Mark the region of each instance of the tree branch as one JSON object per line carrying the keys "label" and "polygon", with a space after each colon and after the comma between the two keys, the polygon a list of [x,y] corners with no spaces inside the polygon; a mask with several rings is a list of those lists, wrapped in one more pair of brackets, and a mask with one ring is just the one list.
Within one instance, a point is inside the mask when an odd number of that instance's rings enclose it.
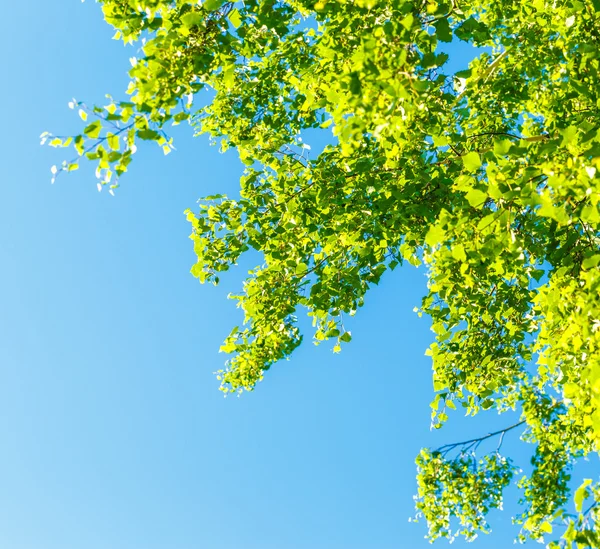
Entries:
{"label": "tree branch", "polygon": [[460,447],[468,447],[477,446],[483,441],[498,435],[501,435],[501,441],[503,440],[504,434],[524,424],[526,420],[522,420],[504,429],[489,433],[481,437],[475,438],[469,440],[453,443],[451,443],[441,446],[434,451],[438,453],[445,454],[454,449]]}

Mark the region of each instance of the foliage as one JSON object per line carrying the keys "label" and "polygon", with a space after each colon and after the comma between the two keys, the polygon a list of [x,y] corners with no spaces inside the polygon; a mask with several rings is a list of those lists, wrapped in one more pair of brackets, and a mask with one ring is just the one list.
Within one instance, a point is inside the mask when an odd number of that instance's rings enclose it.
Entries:
{"label": "foliage", "polygon": [[[429,526],[430,537],[434,539],[443,536],[453,540],[455,535],[463,535],[469,541],[475,540],[478,531],[489,532],[489,527],[484,517],[491,508],[502,508],[502,491],[511,481],[515,472],[509,460],[496,453],[487,455],[478,461],[473,453],[461,452],[459,456],[451,460],[446,460],[440,452],[431,453],[426,450],[422,450],[416,461],[419,468],[418,482],[419,486],[417,505],[418,512],[425,517]],[[461,529],[454,534],[451,529],[451,517],[459,517]]]}
{"label": "foliage", "polygon": [[[209,197],[188,213],[197,260],[191,272],[202,282],[214,282],[250,248],[261,252],[265,262],[250,272],[237,301],[245,315],[244,325],[233,330],[221,349],[231,356],[220,376],[223,391],[251,390],[274,363],[289,356],[302,340],[294,316],[301,305],[314,320],[314,341],[333,340],[336,353],[351,337],[342,320],[362,306],[366,292],[385,272],[406,261],[427,266],[430,285],[419,312],[430,315],[436,338],[430,349],[434,372],[433,426],[440,427],[458,405],[470,416],[484,410],[519,410],[524,440],[534,445],[533,472],[518,482],[523,491],[520,538],[558,537],[552,528],[562,522],[567,530],[550,547],[599,547],[596,526],[600,485],[589,480],[576,491],[571,512],[568,479],[574,461],[600,449],[600,181],[597,171],[600,166],[600,0],[449,0],[247,0],[243,2],[167,0],[100,0],[106,19],[125,43],[142,42],[140,59],[132,58],[128,100],[90,108],[75,100],[71,105],[88,125],[73,139],[42,135],[54,147],[75,147],[77,158],[53,169],[53,175],[78,168],[80,156],[96,162],[99,185],[114,190],[141,140],[155,141],[167,154],[173,147],[165,127],[185,121],[220,142],[221,149],[235,148],[246,167],[239,198]],[[475,459],[473,441],[453,446],[454,453],[423,451],[418,459],[418,512],[428,521],[430,539],[453,536],[452,516],[467,539],[487,529],[484,517],[490,508],[501,506],[502,492],[516,469],[497,452]],[[442,47],[456,39],[482,49],[466,70],[451,74]],[[302,137],[309,128],[333,132],[331,142],[315,159],[308,159]],[[214,91],[208,107],[194,107],[194,96],[203,88]]]}

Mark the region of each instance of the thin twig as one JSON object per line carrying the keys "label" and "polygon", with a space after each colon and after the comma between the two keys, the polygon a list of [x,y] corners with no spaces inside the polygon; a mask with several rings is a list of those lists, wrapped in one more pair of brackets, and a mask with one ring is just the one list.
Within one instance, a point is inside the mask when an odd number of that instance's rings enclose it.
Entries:
{"label": "thin twig", "polygon": [[489,433],[481,437],[476,438],[460,442],[447,444],[439,447],[436,451],[437,452],[449,451],[455,448],[462,446],[470,445],[469,447],[474,445],[478,445],[485,440],[494,436],[501,435],[503,436],[505,433],[518,427],[524,424],[526,420],[523,420],[504,429]]}

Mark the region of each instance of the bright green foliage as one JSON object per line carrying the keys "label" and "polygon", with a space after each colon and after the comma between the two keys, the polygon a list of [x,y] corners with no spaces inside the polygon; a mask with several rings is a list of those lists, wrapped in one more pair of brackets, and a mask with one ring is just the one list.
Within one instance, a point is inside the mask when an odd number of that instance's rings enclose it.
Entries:
{"label": "bright green foliage", "polygon": [[[433,539],[443,536],[451,540],[458,535],[463,535],[469,542],[477,537],[478,532],[489,532],[489,527],[484,517],[491,508],[502,508],[502,491],[510,482],[515,472],[510,461],[496,453],[488,455],[478,461],[473,453],[462,453],[454,459],[447,460],[438,452],[431,453],[426,450],[422,450],[416,461],[419,468],[418,482],[419,486],[417,505],[419,515],[425,518],[429,526],[430,535]],[[456,532],[452,532],[451,517],[459,517],[461,526]]]}
{"label": "bright green foliage", "polygon": [[[237,300],[245,315],[244,326],[234,328],[221,349],[231,356],[220,376],[223,391],[252,390],[272,364],[287,357],[301,342],[295,315],[301,307],[313,318],[315,342],[332,339],[336,353],[351,337],[342,320],[362,306],[366,292],[388,270],[406,261],[429,269],[429,291],[419,312],[430,315],[436,339],[429,350],[434,370],[433,426],[440,427],[458,405],[471,416],[483,410],[518,410],[522,416],[523,439],[534,445],[533,474],[518,481],[523,491],[522,538],[560,537],[553,527],[562,521],[567,531],[552,547],[599,547],[596,529],[600,488],[591,482],[576,491],[572,515],[568,481],[573,461],[600,449],[600,70],[600,0],[440,0],[248,0],[244,2],[164,0],[101,0],[105,17],[126,44],[144,39],[141,59],[131,59],[129,100],[91,108],[73,101],[87,127],[73,139],[43,135],[51,146],[69,147],[98,164],[99,185],[117,186],[115,177],[125,172],[140,139],[154,141],[167,153],[173,148],[166,127],[188,119],[199,133],[207,133],[225,149],[235,148],[246,167],[238,199],[212,196],[188,213],[197,260],[191,272],[202,282],[214,282],[248,249],[258,250],[265,260],[250,273]],[[501,493],[515,469],[496,452],[479,459],[470,454],[487,436],[454,447],[458,454],[424,451],[419,458],[418,512],[428,521],[430,539],[487,530],[484,517],[489,508],[501,506]],[[450,74],[440,47],[456,39],[487,49],[462,72]],[[332,132],[331,145],[311,160],[301,135],[309,128]],[[205,87],[214,93],[208,107],[194,108],[194,96]],[[53,174],[77,168],[77,160],[52,169]]]}

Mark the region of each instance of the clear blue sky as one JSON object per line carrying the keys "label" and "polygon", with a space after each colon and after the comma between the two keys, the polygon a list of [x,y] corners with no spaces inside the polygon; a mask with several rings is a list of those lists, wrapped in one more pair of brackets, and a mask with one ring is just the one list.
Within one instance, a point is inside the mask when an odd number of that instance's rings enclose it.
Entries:
{"label": "clear blue sky", "polygon": [[[8,2],[0,42],[3,53],[3,83],[0,94],[4,122],[0,136],[4,195],[0,205],[0,309],[0,549],[375,549],[428,547],[423,525],[409,524],[415,488],[414,457],[422,446],[464,439],[513,422],[511,418],[489,415],[467,422],[456,415],[444,432],[429,432],[430,362],[423,354],[432,337],[427,321],[411,312],[425,290],[424,270],[402,269],[386,276],[352,324],[354,339],[339,357],[307,340],[291,361],[274,366],[255,393],[224,399],[213,374],[224,362],[217,348],[241,315],[225,295],[240,288],[243,272],[231,272],[218,288],[200,286],[188,273],[194,257],[183,212],[204,194],[235,191],[240,168],[234,154],[223,156],[184,128],[176,131],[178,151],[165,158],[154,146],[140,151],[115,198],[97,191],[92,172],[84,169],[51,185],[49,166],[62,160],[61,151],[40,147],[38,136],[44,129],[64,134],[78,130],[80,121],[66,106],[71,97],[101,104],[105,92],[121,98],[127,83],[128,58],[136,53],[111,40],[112,30],[103,22],[98,4],[73,0]],[[508,512],[491,517],[495,532],[470,546],[490,549],[509,547],[516,533]],[[511,439],[506,444],[525,465],[528,457]]]}

